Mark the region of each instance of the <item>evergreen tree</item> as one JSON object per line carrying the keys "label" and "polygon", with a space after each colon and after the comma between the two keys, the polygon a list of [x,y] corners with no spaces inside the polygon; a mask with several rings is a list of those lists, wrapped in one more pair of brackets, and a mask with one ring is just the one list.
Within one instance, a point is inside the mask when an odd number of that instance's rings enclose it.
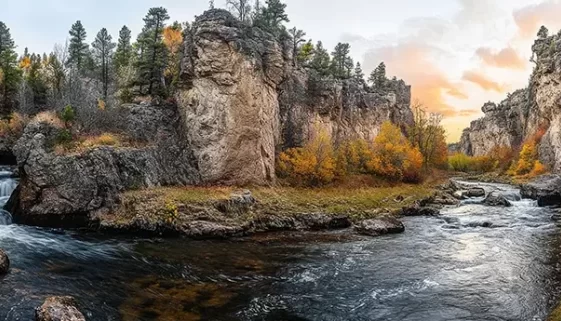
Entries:
{"label": "evergreen tree", "polygon": [[351,74],[351,71],[354,66],[352,59],[349,55],[350,51],[350,45],[347,43],[338,43],[335,48],[332,54],[331,68],[333,76],[337,78],[349,78]]}
{"label": "evergreen tree", "polygon": [[15,100],[19,83],[21,79],[21,73],[18,67],[18,59],[17,54],[15,51],[15,44],[11,36],[9,28],[4,23],[0,21],[0,113],[5,115],[9,113],[15,105]]}
{"label": "evergreen tree", "polygon": [[102,28],[98,33],[95,40],[92,44],[92,48],[94,61],[97,70],[99,70],[99,78],[102,83],[102,91],[103,99],[106,100],[108,95],[108,90],[110,79],[110,67],[111,61],[116,44],[112,42],[112,37],[108,33],[106,28]]}
{"label": "evergreen tree", "polygon": [[317,71],[320,75],[325,76],[329,75],[330,71],[330,63],[331,59],[329,54],[323,46],[322,42],[318,40],[315,50],[311,63],[311,67]]}
{"label": "evergreen tree", "polygon": [[254,24],[268,31],[278,34],[283,29],[282,22],[288,22],[290,21],[286,12],[286,5],[279,0],[265,0],[266,5],[265,7],[261,7],[260,12],[257,16]]}
{"label": "evergreen tree", "polygon": [[47,103],[48,91],[47,85],[43,76],[43,66],[41,56],[38,54],[34,54],[30,56],[31,64],[27,75],[26,80],[33,94],[33,103],[35,107],[40,109],[44,107]]}
{"label": "evergreen tree", "polygon": [[300,44],[305,42],[305,41],[304,37],[307,36],[305,32],[294,27],[288,31],[292,38],[293,56],[293,66],[297,65],[298,56]]}
{"label": "evergreen tree", "polygon": [[385,87],[388,80],[386,76],[386,67],[384,62],[381,62],[375,70],[373,70],[369,78],[369,82],[372,84],[373,88],[379,90],[383,90]]}
{"label": "evergreen tree", "polygon": [[214,1],[215,0],[210,0],[209,3],[209,9],[213,9],[215,8]]}
{"label": "evergreen tree", "polygon": [[543,39],[547,38],[549,34],[549,30],[544,26],[542,25],[538,32],[537,36],[542,39]]}
{"label": "evergreen tree", "polygon": [[89,47],[86,41],[87,34],[80,20],[73,24],[69,33],[71,37],[70,39],[70,43],[68,48],[69,52],[68,64],[72,66],[77,68],[79,71],[83,71],[88,64],[87,60],[89,55]]}
{"label": "evergreen tree", "polygon": [[48,85],[50,85],[52,91],[55,98],[60,98],[62,95],[62,91],[66,75],[63,63],[58,59],[56,54],[54,52],[49,55],[45,68],[46,70],[46,78]]}
{"label": "evergreen tree", "polygon": [[364,83],[364,76],[365,76],[361,66],[360,62],[357,62],[354,70],[354,74],[353,76],[355,80],[359,82]]}
{"label": "evergreen tree", "polygon": [[131,31],[127,26],[123,26],[119,33],[119,37],[116,51],[114,57],[114,65],[117,70],[124,66],[128,65],[132,56],[133,49],[131,43]]}
{"label": "evergreen tree", "polygon": [[139,74],[139,85],[148,84],[148,94],[151,95],[155,94],[155,86],[162,80],[164,70],[166,66],[166,48],[162,40],[165,23],[169,18],[166,8],[158,7],[160,8],[151,8],[144,19],[145,25],[139,38],[140,52],[140,56],[137,62],[137,67]]}
{"label": "evergreen tree", "polygon": [[308,67],[312,58],[314,54],[315,49],[313,44],[310,39],[309,41],[300,47],[298,51],[297,58],[299,65],[306,67]]}

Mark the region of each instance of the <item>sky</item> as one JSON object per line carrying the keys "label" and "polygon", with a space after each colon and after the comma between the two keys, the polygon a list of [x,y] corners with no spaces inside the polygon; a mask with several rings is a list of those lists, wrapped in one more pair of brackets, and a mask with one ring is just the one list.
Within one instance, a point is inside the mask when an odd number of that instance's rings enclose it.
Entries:
{"label": "sky", "polygon": [[[532,44],[541,25],[546,25],[552,33],[557,33],[561,26],[561,0],[336,0],[285,0],[290,21],[287,25],[303,29],[314,42],[320,40],[330,49],[340,42],[349,42],[354,60],[360,62],[367,74],[382,61],[386,63],[388,77],[397,76],[412,85],[413,99],[423,104],[428,110],[443,114],[449,142],[457,141],[462,131],[473,120],[483,116],[481,106],[488,101],[500,102],[510,92],[526,86],[533,66],[530,61]],[[71,24],[80,19],[87,30],[90,43],[98,30],[104,27],[116,38],[121,27],[126,24],[136,36],[143,26],[142,19],[150,7],[162,6],[168,9],[172,21],[189,21],[209,7],[208,0],[28,0],[23,2],[5,1],[0,18],[10,29],[20,52],[27,46],[31,52],[50,52],[56,43],[65,43]],[[215,0],[215,7],[225,6],[225,0]]]}

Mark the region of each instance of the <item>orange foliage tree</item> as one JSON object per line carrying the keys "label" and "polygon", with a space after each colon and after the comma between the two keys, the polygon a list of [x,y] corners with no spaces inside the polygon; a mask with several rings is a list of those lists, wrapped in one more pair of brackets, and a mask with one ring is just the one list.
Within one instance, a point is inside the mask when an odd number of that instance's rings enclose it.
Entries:
{"label": "orange foliage tree", "polygon": [[169,62],[164,74],[167,80],[172,83],[176,82],[179,75],[181,46],[183,42],[183,35],[181,25],[176,22],[172,25],[164,28],[163,33],[163,41],[167,49],[169,56]]}
{"label": "orange foliage tree", "polygon": [[387,121],[382,126],[379,135],[375,138],[373,146],[373,156],[366,166],[368,170],[374,174],[396,180],[414,181],[418,181],[422,178],[420,172],[423,165],[423,156],[419,149],[412,146],[408,139],[402,133],[400,128]]}
{"label": "orange foliage tree", "polygon": [[423,156],[425,170],[431,167],[442,168],[446,168],[448,164],[448,147],[446,141],[446,132],[441,124],[442,116],[434,113],[428,113],[421,102],[418,101],[413,104],[412,108],[414,116],[414,124],[407,129],[408,137],[413,146],[417,147]]}
{"label": "orange foliage tree", "polygon": [[288,178],[292,184],[297,185],[316,186],[325,184],[331,182],[335,177],[335,171],[336,167],[334,150],[329,136],[324,130],[316,130],[307,144],[300,148],[292,148],[280,154],[277,162],[279,175]]}

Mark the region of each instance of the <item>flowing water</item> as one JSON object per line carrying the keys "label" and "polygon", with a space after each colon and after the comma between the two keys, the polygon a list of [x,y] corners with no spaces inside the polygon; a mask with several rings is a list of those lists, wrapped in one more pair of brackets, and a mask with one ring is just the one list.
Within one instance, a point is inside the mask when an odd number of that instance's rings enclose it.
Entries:
{"label": "flowing water", "polygon": [[[466,201],[462,206],[445,211],[440,218],[409,218],[404,221],[407,229],[404,234],[372,238],[351,237],[348,232],[267,235],[244,240],[224,241],[154,240],[122,238],[105,239],[92,235],[11,225],[0,226],[0,247],[6,250],[12,260],[12,270],[0,282],[0,320],[33,320],[33,310],[48,295],[72,295],[77,299],[88,320],[315,320],[543,320],[560,295],[559,229],[552,217],[552,210],[536,208],[533,202],[519,199],[517,190],[501,185],[486,185],[487,189],[498,189],[515,202],[513,208],[491,208],[476,204],[477,200]],[[16,184],[7,171],[1,171],[0,192],[4,201]],[[9,223],[10,217],[3,212],[0,216],[3,223]]]}

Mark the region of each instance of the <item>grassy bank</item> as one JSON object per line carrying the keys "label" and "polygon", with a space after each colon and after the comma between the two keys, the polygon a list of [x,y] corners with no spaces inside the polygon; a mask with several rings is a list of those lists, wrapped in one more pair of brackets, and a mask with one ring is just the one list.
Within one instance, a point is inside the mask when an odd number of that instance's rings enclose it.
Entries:
{"label": "grassy bank", "polygon": [[[366,187],[356,187],[342,186],[311,189],[307,188],[281,187],[256,187],[243,189],[232,187],[169,187],[130,191],[123,194],[119,208],[113,212],[98,216],[101,226],[110,229],[126,230],[171,231],[180,231],[193,222],[209,222],[236,228],[245,229],[255,223],[270,220],[273,216],[282,225],[289,219],[305,214],[322,214],[330,217],[345,216],[352,221],[358,221],[383,215],[387,215],[433,193],[435,182],[418,185],[401,184],[392,186]],[[231,204],[233,196],[242,195],[245,190],[249,190],[256,201],[250,205]]]}

